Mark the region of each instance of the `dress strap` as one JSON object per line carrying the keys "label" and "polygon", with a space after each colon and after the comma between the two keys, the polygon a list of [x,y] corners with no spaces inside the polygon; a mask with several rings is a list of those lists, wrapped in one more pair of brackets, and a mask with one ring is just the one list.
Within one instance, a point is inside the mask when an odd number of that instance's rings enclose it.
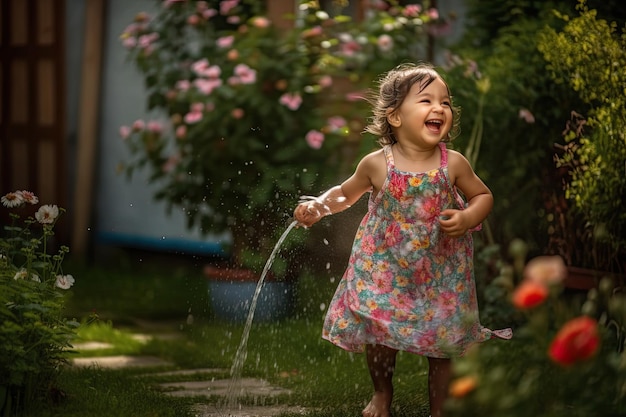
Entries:
{"label": "dress strap", "polygon": [[441,151],[441,160],[440,162],[441,168],[446,168],[448,164],[448,154],[446,144],[443,142],[439,142],[439,147]]}
{"label": "dress strap", "polygon": [[386,158],[388,168],[392,168],[396,165],[395,164],[393,156],[393,153],[391,149],[392,145],[390,143],[389,145],[385,145],[383,148],[384,154]]}

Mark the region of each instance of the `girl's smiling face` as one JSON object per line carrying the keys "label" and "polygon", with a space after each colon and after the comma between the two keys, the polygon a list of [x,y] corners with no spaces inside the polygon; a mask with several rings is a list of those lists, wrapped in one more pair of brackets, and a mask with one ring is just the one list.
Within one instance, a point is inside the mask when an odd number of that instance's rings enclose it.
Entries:
{"label": "girl's smiling face", "polygon": [[395,130],[395,136],[399,142],[406,141],[425,147],[433,147],[445,138],[453,125],[453,118],[452,105],[447,86],[442,79],[436,78],[428,86],[418,83],[414,84],[398,109],[389,115],[389,121]]}

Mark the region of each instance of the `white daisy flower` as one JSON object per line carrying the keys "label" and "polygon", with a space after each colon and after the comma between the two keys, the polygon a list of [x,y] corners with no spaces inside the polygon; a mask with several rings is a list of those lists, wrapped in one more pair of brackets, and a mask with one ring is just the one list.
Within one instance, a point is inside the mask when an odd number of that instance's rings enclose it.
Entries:
{"label": "white daisy flower", "polygon": [[27,278],[28,274],[27,270],[22,268],[23,269],[18,270],[14,276],[14,280],[18,280],[21,279],[23,280]]}
{"label": "white daisy flower", "polygon": [[6,194],[0,198],[1,203],[6,207],[11,208],[17,207],[21,206],[24,202],[24,198],[20,192],[11,192]]}
{"label": "white daisy flower", "polygon": [[57,275],[56,277],[56,281],[55,283],[56,287],[63,289],[68,289],[73,285],[75,281],[73,277],[74,276],[67,274],[69,275]]}
{"label": "white daisy flower", "polygon": [[59,215],[59,210],[57,205],[42,205],[35,214],[35,217],[38,222],[42,224],[52,224]]}

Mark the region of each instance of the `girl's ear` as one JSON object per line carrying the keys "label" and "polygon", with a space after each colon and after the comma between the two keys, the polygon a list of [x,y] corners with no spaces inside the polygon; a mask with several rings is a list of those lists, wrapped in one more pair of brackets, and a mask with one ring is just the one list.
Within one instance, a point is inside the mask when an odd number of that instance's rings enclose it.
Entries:
{"label": "girl's ear", "polygon": [[397,128],[401,125],[401,120],[397,111],[390,108],[387,112],[387,120],[390,125]]}

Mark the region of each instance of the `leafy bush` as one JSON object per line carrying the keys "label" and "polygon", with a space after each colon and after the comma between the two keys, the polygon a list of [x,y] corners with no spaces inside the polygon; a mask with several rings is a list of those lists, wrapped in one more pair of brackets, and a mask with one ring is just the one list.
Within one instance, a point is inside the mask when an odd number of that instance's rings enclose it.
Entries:
{"label": "leafy bush", "polygon": [[[74,277],[63,274],[61,265],[65,254],[70,250],[66,247],[61,247],[56,255],[49,254],[49,245],[60,210],[56,205],[43,205],[33,214],[20,223],[20,215],[11,212],[12,225],[4,227],[4,232],[0,237],[0,368],[0,415],[17,415],[25,406],[31,406],[47,394],[54,384],[61,366],[65,361],[66,351],[79,323],[64,318],[62,314],[66,291],[74,284]],[[2,196],[2,204],[6,207],[17,210],[27,210],[24,206],[38,204],[38,198],[30,192],[16,191]]]}
{"label": "leafy bush", "polygon": [[449,413],[451,417],[485,415],[513,417],[560,417],[617,416],[626,413],[626,352],[624,348],[624,333],[626,329],[626,298],[610,279],[603,280],[598,290],[591,290],[583,300],[563,293],[562,279],[567,275],[565,265],[559,256],[535,257],[524,267],[525,252],[519,252],[510,268],[514,273],[501,279],[509,279],[508,288],[514,288],[507,297],[524,318],[521,324],[515,329],[512,341],[486,343],[476,347],[463,358],[455,363],[455,377],[450,388]]}
{"label": "leafy bush", "polygon": [[562,154],[557,158],[557,164],[565,169],[565,196],[583,219],[581,228],[586,231],[585,240],[576,242],[563,242],[562,252],[572,252],[571,245],[584,244],[583,257],[572,260],[591,268],[618,270],[626,259],[626,178],[624,171],[626,161],[626,39],[617,32],[617,25],[598,18],[596,10],[589,10],[585,1],[580,1],[578,7],[580,15],[574,18],[558,14],[567,24],[561,32],[547,27],[541,34],[538,46],[547,61],[550,74],[556,82],[569,86],[589,108],[585,117],[581,109],[575,109],[565,134],[565,143]]}
{"label": "leafy bush", "polygon": [[199,226],[202,233],[229,231],[233,239],[232,253],[237,267],[244,263],[246,251],[265,259],[298,198],[304,194],[317,194],[331,183],[347,160],[337,147],[362,131],[364,112],[360,112],[356,123],[345,113],[362,109],[359,97],[378,73],[393,68],[399,62],[419,59],[419,39],[426,39],[427,30],[441,23],[436,10],[425,10],[415,5],[400,7],[396,1],[371,9],[364,22],[355,22],[339,8],[333,17],[320,8],[318,2],[301,1],[291,29],[280,28],[266,17],[262,1],[256,0],[199,2],[183,0],[160,2],[161,6],[155,16],[140,13],[121,35],[130,61],[140,72],[147,88],[146,107],[156,115],[150,121],[138,120],[120,130],[131,154],[123,167],[127,174],[146,167],[156,188],[155,196],[173,207],[183,208],[190,226]]}

